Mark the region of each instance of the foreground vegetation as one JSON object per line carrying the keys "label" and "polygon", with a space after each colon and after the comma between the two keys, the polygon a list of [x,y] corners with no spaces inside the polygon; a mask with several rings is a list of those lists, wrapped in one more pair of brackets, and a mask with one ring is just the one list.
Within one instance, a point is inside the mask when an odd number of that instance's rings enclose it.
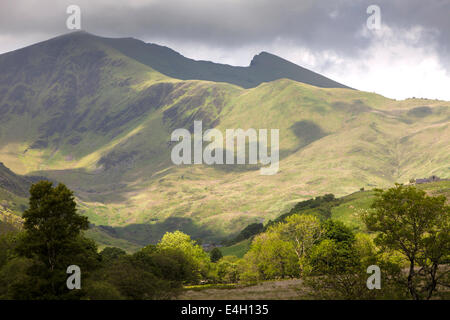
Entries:
{"label": "foreground vegetation", "polygon": [[[289,213],[261,228],[253,226],[245,231],[254,230],[253,240],[244,240],[234,245],[250,244],[248,252],[241,258],[224,254],[217,248],[208,253],[187,235],[179,231],[166,233],[156,245],[149,245],[132,254],[116,247],[106,247],[99,252],[95,242],[85,237],[83,231],[89,228],[88,218],[78,214],[72,192],[61,184],[55,187],[49,181],[41,181],[31,187],[29,205],[23,216],[25,222],[22,231],[9,231],[0,236],[0,299],[171,299],[179,296],[188,297],[199,290],[243,290],[248,293],[256,288],[283,287],[277,280],[292,279],[288,289],[291,293],[284,298],[293,298],[292,293],[298,291],[298,298],[329,299],[418,299],[449,298],[450,228],[450,209],[444,196],[429,196],[414,186],[397,185],[389,190],[375,190],[373,205],[362,213],[362,220],[369,233],[356,232],[341,221],[333,219],[329,212],[330,204],[339,205],[331,195],[300,203]],[[69,290],[66,286],[68,265],[80,266],[82,283],[81,289]],[[366,283],[368,278],[367,269],[371,264],[381,268],[381,289],[368,290]],[[262,287],[253,285],[270,281]],[[322,208],[318,211],[307,211],[313,208]]]}

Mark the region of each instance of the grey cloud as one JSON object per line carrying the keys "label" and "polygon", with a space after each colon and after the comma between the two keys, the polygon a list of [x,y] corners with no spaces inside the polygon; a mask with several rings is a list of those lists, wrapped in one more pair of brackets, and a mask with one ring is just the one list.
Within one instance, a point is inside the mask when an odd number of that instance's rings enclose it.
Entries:
{"label": "grey cloud", "polygon": [[442,61],[450,69],[450,0],[301,0],[290,0],[276,1],[272,0],[226,1],[199,0],[193,1],[174,0],[122,1],[48,1],[3,0],[0,4],[0,35],[19,37],[29,33],[38,32],[50,37],[67,32],[65,25],[66,16],[65,9],[69,4],[78,4],[82,11],[82,28],[89,32],[106,36],[130,36],[142,39],[165,39],[171,42],[184,42],[195,43],[222,48],[238,48],[244,46],[263,46],[278,39],[287,41],[294,45],[307,47],[312,50],[331,50],[343,56],[354,56],[369,46],[373,38],[360,36],[360,31],[367,19],[366,8],[373,3],[381,7],[382,21],[395,30],[402,30],[417,26],[436,31],[432,36],[419,39],[418,46],[436,45]]}

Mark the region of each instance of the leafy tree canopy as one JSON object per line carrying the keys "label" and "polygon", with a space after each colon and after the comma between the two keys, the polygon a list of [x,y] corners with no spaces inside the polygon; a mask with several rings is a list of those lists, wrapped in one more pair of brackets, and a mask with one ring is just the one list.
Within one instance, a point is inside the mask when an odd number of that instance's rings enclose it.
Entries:
{"label": "leafy tree canopy", "polygon": [[442,196],[436,197],[428,196],[425,192],[414,187],[397,184],[394,188],[386,190],[377,190],[377,197],[369,211],[362,217],[369,231],[376,232],[375,243],[383,248],[398,251],[409,261],[409,269],[407,278],[405,282],[411,295],[415,299],[430,299],[439,285],[448,286],[448,271],[441,270],[442,265],[447,262],[450,254],[450,208],[446,203],[446,198]]}

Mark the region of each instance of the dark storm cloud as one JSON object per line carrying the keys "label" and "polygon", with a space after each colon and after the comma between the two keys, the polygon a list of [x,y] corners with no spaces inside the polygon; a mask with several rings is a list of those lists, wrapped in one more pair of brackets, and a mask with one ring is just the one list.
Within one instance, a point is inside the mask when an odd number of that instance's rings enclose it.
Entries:
{"label": "dark storm cloud", "polygon": [[35,33],[51,37],[68,31],[65,27],[66,7],[71,4],[80,5],[82,12],[82,28],[91,33],[108,36],[130,36],[143,39],[164,39],[170,41],[196,43],[219,48],[233,48],[252,45],[263,45],[278,40],[286,41],[293,45],[303,46],[313,50],[331,50],[341,55],[350,56],[356,55],[368,46],[373,39],[361,36],[361,30],[365,24],[368,16],[366,10],[368,6],[374,4],[381,7],[382,22],[397,32],[416,26],[422,27],[429,32],[416,41],[415,45],[424,47],[432,45],[436,46],[442,62],[449,67],[450,55],[450,0],[297,0],[271,1],[267,0],[227,1],[204,0],[178,1],[169,0],[127,1],[47,1],[3,0],[0,4],[0,36],[19,37]]}

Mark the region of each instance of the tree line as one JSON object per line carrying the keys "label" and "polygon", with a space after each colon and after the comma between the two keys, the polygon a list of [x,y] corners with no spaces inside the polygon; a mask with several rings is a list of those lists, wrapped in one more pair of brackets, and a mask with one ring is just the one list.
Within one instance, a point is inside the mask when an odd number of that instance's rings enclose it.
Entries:
{"label": "tree line", "polygon": [[[244,257],[224,256],[217,247],[208,253],[189,236],[179,231],[166,233],[156,245],[148,245],[132,255],[118,248],[107,247],[99,251],[95,242],[85,237],[83,233],[89,226],[88,219],[77,213],[73,192],[61,183],[55,187],[49,181],[42,181],[33,185],[30,190],[29,208],[23,214],[24,221],[23,231],[0,235],[0,299],[173,299],[180,293],[185,285],[209,283],[216,284],[249,284],[276,279],[300,278],[313,299],[414,299],[449,298],[450,274],[450,209],[444,196],[432,197],[411,186],[398,185],[385,191],[377,189],[375,202],[361,217],[367,228],[367,233],[355,233],[343,223],[317,215],[292,212],[262,229],[259,225],[246,231],[256,231],[249,250]],[[367,268],[374,265],[381,269],[381,289],[369,290],[367,286]],[[67,285],[68,265],[77,265],[81,271],[81,289],[70,290]],[[330,194],[300,205],[310,207],[337,201]]]}

